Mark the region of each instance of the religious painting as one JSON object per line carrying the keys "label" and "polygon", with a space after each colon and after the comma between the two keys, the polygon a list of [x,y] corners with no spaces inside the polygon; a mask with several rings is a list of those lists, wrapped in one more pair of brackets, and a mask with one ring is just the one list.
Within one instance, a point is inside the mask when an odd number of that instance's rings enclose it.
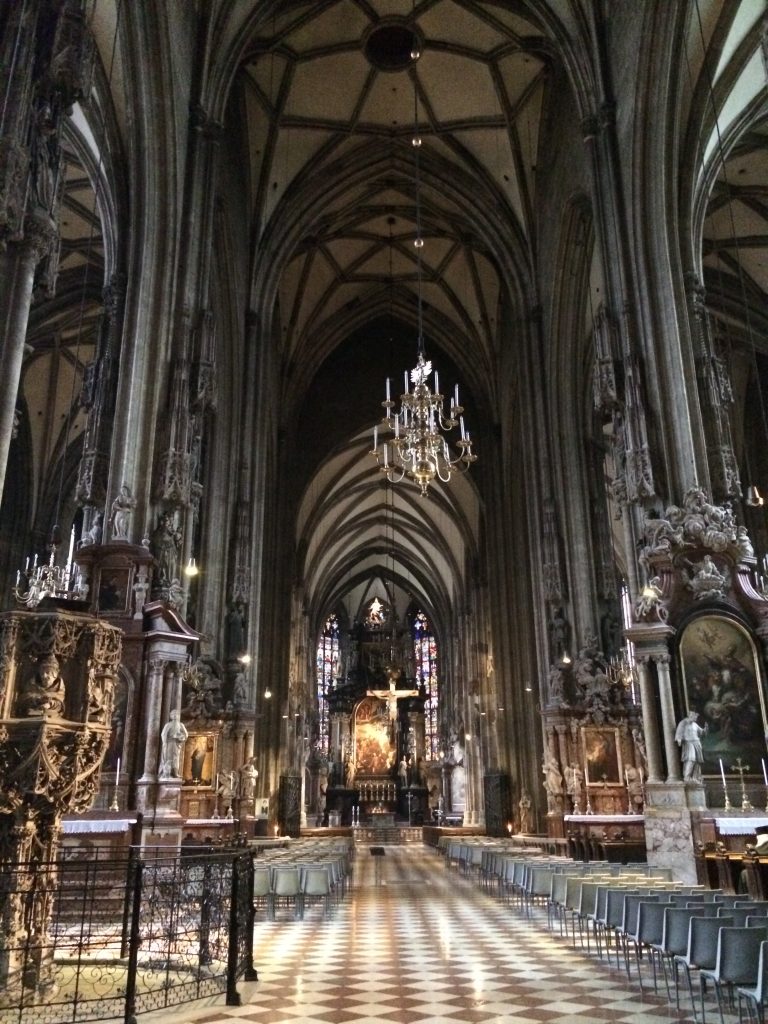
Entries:
{"label": "religious painting", "polygon": [[606,786],[623,785],[623,778],[618,730],[614,727],[602,726],[583,726],[581,730],[586,780],[588,786]]}
{"label": "religious painting", "polygon": [[765,733],[767,727],[764,690],[757,650],[747,630],[734,620],[723,616],[703,615],[690,622],[682,632],[679,649],[686,712],[695,711],[699,716],[699,723],[705,730],[701,738],[704,761],[702,771],[706,774],[719,774],[721,760],[725,771],[729,772],[739,756],[752,772],[761,775],[762,759],[766,757]]}
{"label": "religious painting", "polygon": [[103,566],[100,572],[98,598],[98,612],[103,614],[123,615],[128,609],[132,568],[128,567],[121,567]]}
{"label": "religious painting", "polygon": [[354,719],[355,771],[356,775],[387,775],[395,763],[395,750],[392,744],[392,722],[389,716],[387,705],[384,701],[376,697],[367,697],[357,706]]}
{"label": "religious painting", "polygon": [[212,733],[204,734],[190,734],[185,744],[184,755],[183,777],[184,785],[208,788],[212,787],[216,760],[216,736]]}

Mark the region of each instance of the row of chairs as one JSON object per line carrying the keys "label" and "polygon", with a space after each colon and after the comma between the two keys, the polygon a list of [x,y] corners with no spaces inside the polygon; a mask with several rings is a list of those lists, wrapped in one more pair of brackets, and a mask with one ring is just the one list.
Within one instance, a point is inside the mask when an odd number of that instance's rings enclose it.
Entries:
{"label": "row of chairs", "polygon": [[[652,968],[654,989],[658,993],[657,964],[662,967],[667,996],[671,1000],[670,971],[674,981],[676,1007],[679,1011],[679,970],[684,973],[695,1019],[706,1023],[705,993],[710,986],[714,991],[720,1022],[724,1024],[724,993],[733,1001],[737,994],[740,1021],[745,1007],[764,1024],[768,985],[768,902],[753,901],[695,886],[684,886],[672,880],[669,873],[643,865],[580,864],[562,858],[517,856],[506,851],[485,849],[474,855],[464,854],[462,860],[486,888],[496,885],[498,893],[513,901],[528,918],[537,907],[546,910],[548,927],[553,930],[558,922],[561,936],[570,937],[575,947],[577,934],[581,947],[589,956],[593,939],[596,955],[613,959],[630,974],[634,962],[642,988],[643,982],[642,961],[646,957]],[[693,976],[699,979],[698,1000],[694,995]]]}
{"label": "row of chairs", "polygon": [[337,857],[311,863],[280,863],[272,865],[257,865],[254,869],[254,905],[257,910],[263,905],[268,920],[275,920],[277,906],[293,906],[295,919],[303,919],[305,905],[313,901],[322,901],[326,917],[330,914],[333,902],[341,900],[346,892],[347,877],[342,858]]}

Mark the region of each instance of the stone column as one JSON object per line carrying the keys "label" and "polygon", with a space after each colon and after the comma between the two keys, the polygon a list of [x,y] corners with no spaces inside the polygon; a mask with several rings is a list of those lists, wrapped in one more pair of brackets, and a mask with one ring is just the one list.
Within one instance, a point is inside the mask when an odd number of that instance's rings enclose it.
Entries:
{"label": "stone column", "polygon": [[658,673],[664,747],[667,761],[667,783],[681,782],[682,778],[680,768],[679,755],[675,740],[676,727],[669,669],[669,654],[655,654],[652,659],[656,662]]}
{"label": "stone column", "polygon": [[642,716],[644,737],[646,746],[648,775],[647,782],[656,783],[663,782],[661,750],[655,711],[655,705],[652,682],[648,665],[649,657],[637,658],[638,673],[642,706]]}
{"label": "stone column", "polygon": [[27,219],[25,238],[21,243],[9,245],[5,252],[0,254],[0,334],[3,340],[0,350],[0,380],[4,383],[0,393],[0,499],[2,495],[10,445],[14,429],[15,413],[25,347],[25,341],[36,267],[40,260],[54,244],[57,236],[56,226],[51,218],[41,214]]}
{"label": "stone column", "polygon": [[147,683],[145,703],[145,715],[146,729],[144,753],[144,768],[138,784],[154,783],[157,779],[160,748],[160,734],[162,727],[162,700],[164,661],[160,659],[154,659],[149,662],[147,676]]}

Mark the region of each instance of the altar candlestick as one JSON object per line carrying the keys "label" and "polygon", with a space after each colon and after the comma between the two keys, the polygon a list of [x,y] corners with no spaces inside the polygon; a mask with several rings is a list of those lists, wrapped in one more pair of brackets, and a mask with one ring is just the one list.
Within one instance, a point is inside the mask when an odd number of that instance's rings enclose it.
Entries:
{"label": "altar candlestick", "polygon": [[117,760],[116,775],[115,784],[116,788],[119,785],[121,768],[121,759],[119,756]]}

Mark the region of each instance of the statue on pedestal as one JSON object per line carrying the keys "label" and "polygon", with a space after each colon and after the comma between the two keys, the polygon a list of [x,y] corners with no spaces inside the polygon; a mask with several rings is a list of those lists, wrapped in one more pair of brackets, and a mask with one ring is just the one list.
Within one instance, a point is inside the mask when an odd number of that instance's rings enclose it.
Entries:
{"label": "statue on pedestal", "polygon": [[701,768],[703,761],[703,754],[701,736],[707,732],[706,726],[702,727],[698,723],[698,712],[690,711],[678,724],[675,736],[676,741],[681,748],[681,756],[683,771],[683,780],[701,782]]}
{"label": "statue on pedestal", "polygon": [[181,778],[182,753],[185,743],[189,735],[185,726],[180,720],[180,713],[176,708],[170,711],[169,721],[164,726],[161,735],[161,753],[160,778]]}

